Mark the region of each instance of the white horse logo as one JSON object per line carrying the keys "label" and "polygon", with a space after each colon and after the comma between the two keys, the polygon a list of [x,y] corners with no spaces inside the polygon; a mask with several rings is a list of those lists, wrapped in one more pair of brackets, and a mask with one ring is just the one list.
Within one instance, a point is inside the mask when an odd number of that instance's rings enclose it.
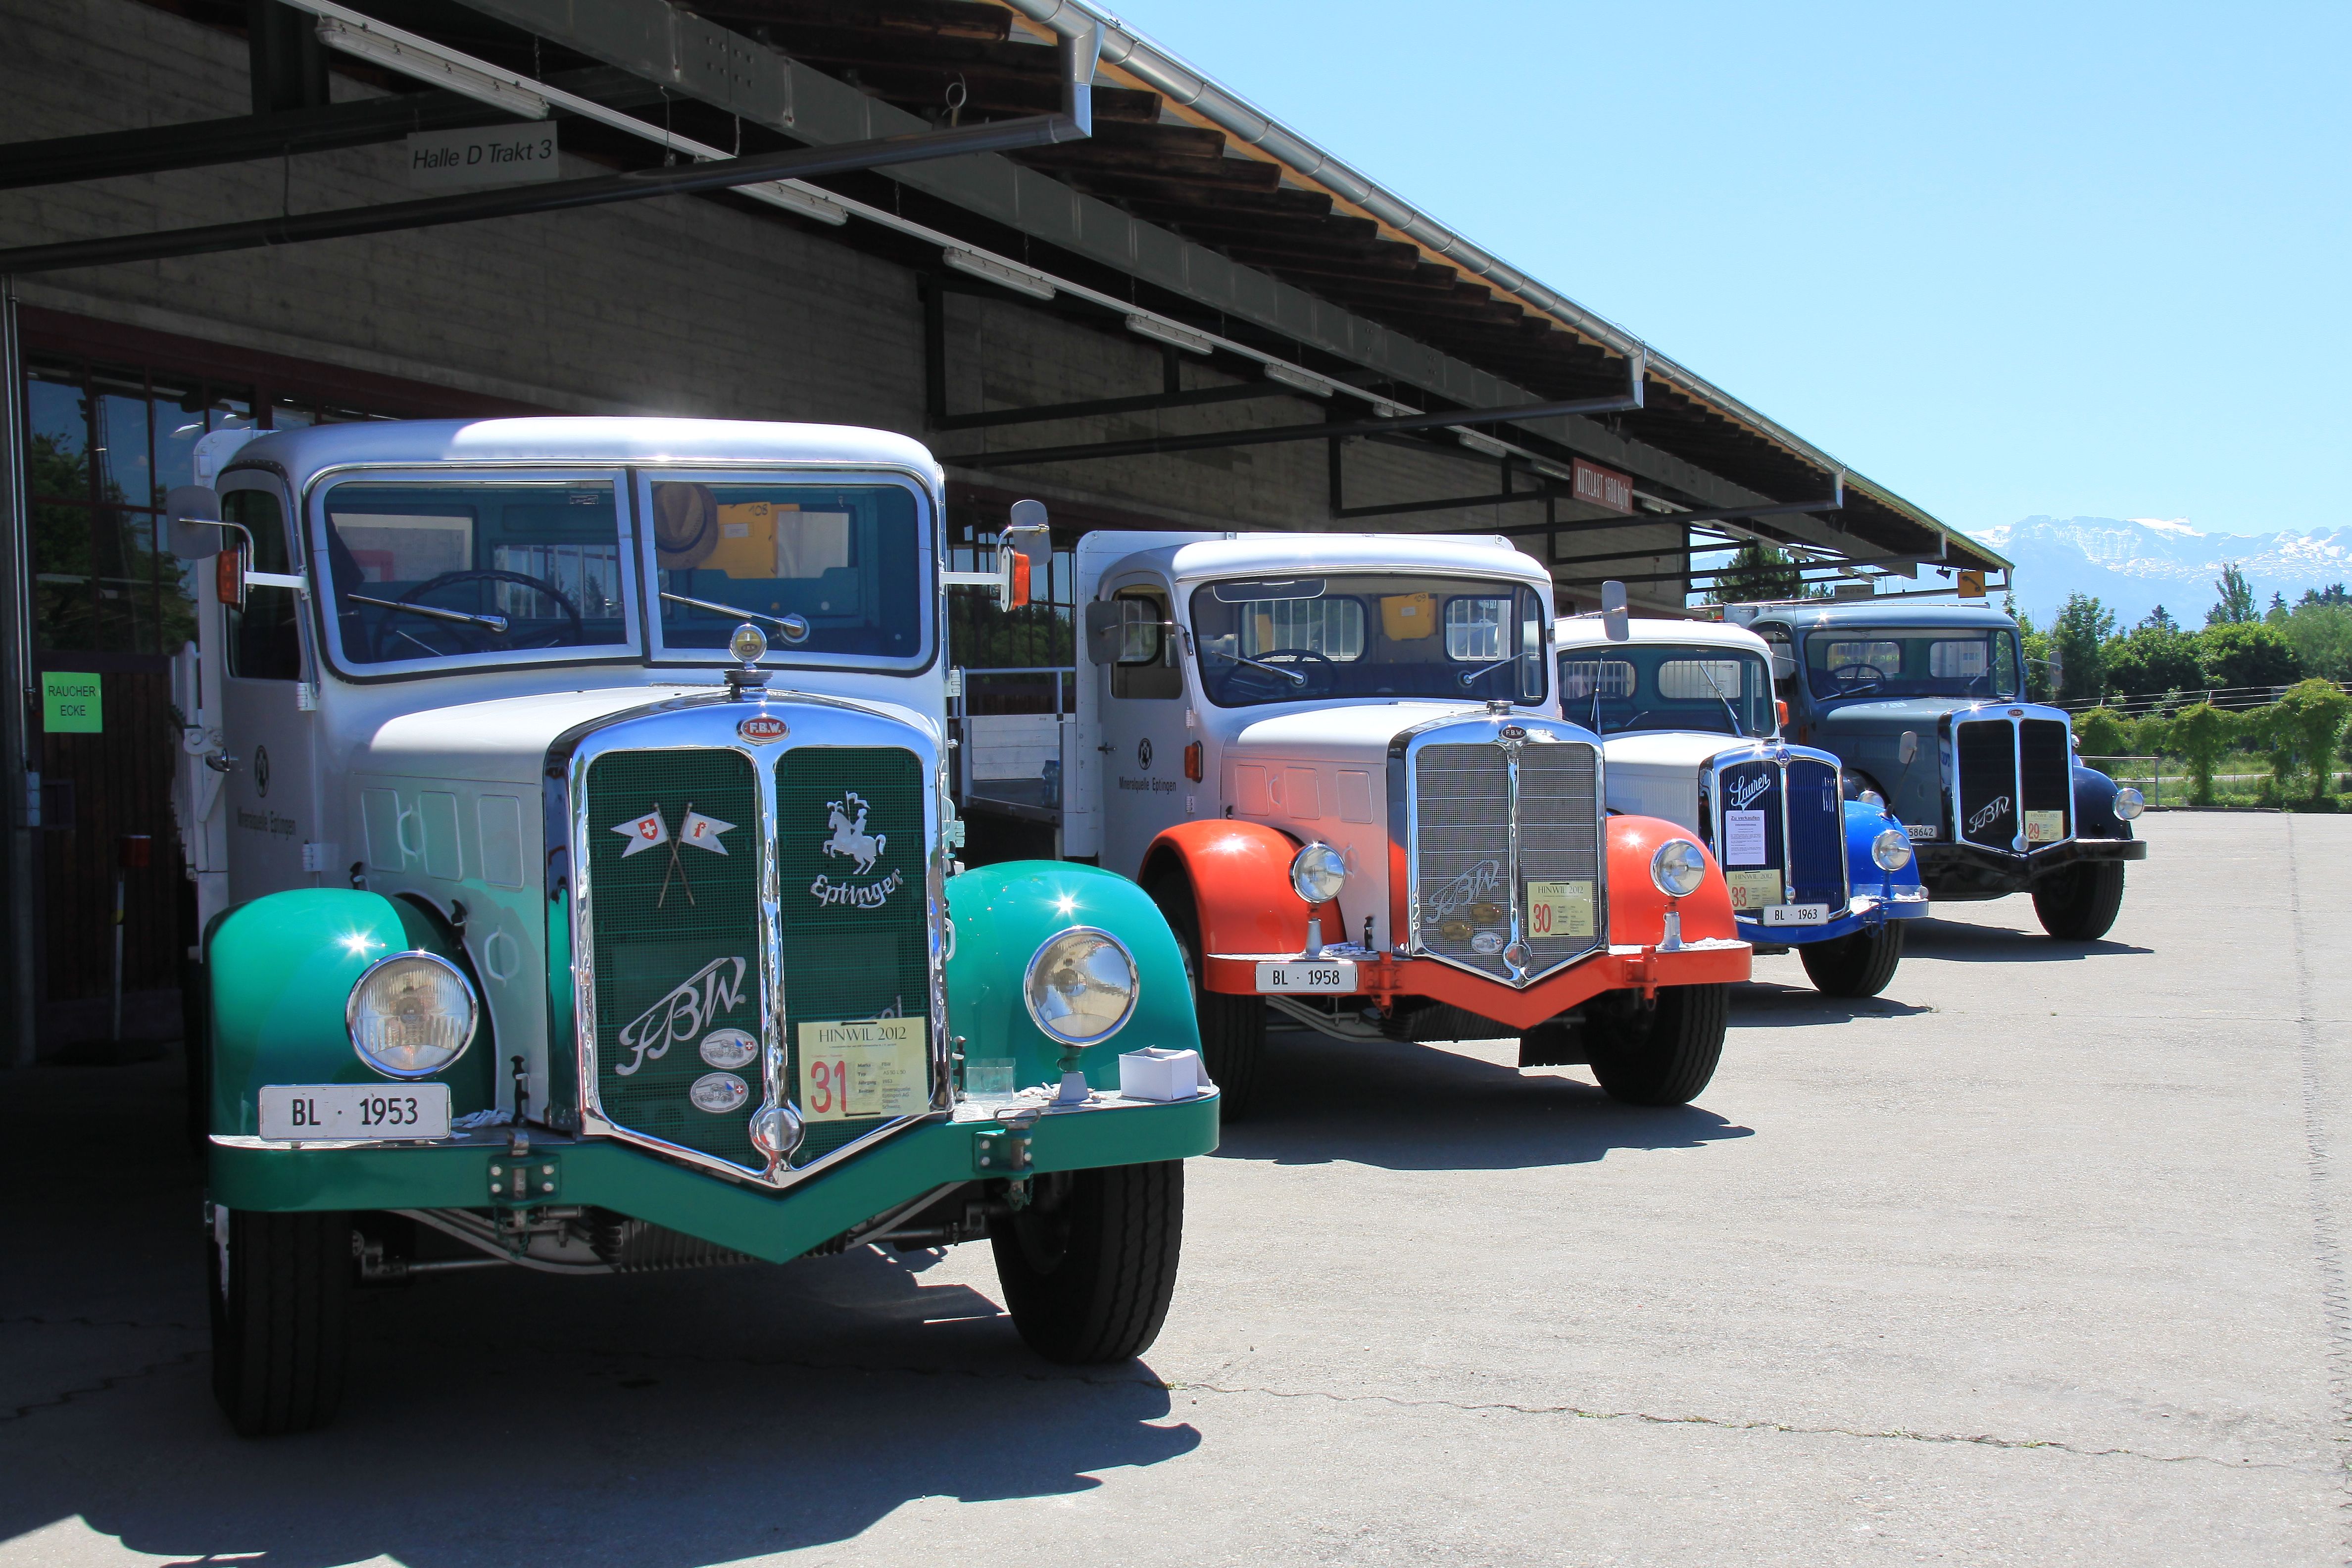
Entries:
{"label": "white horse logo", "polygon": [[845,792],[842,800],[828,803],[832,837],[822,848],[828,857],[847,856],[855,860],[857,874],[867,874],[887,843],[887,835],[866,833],[869,805],[855,792]]}

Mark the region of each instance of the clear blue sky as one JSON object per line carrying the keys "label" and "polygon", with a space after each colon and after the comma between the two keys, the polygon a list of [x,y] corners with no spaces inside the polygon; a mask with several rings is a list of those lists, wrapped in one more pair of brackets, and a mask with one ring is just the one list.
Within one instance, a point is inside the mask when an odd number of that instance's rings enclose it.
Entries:
{"label": "clear blue sky", "polygon": [[1387,0],[1119,0],[1119,16],[1415,205],[1966,531],[2038,513],[2183,518],[2210,531],[2350,524],[2352,290],[2352,5],[1408,5]]}

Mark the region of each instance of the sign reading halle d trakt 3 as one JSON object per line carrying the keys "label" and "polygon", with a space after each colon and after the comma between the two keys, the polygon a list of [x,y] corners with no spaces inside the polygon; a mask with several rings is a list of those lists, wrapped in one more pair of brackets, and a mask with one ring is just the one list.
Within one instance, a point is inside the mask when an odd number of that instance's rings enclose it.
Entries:
{"label": "sign reading halle d trakt 3", "polygon": [[469,130],[412,132],[405,138],[411,186],[428,191],[448,191],[556,179],[559,174],[556,132],[551,125],[516,128],[512,125]]}

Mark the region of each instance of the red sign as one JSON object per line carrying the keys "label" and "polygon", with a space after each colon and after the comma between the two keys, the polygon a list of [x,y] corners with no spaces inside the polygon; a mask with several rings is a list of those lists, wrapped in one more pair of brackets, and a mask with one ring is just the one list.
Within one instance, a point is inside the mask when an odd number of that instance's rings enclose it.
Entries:
{"label": "red sign", "polygon": [[761,714],[744,718],[737,726],[739,736],[754,744],[765,744],[782,739],[790,732],[784,720],[773,716]]}
{"label": "red sign", "polygon": [[1580,457],[1572,462],[1572,491],[1575,500],[1630,516],[1634,510],[1630,476],[1589,462]]}

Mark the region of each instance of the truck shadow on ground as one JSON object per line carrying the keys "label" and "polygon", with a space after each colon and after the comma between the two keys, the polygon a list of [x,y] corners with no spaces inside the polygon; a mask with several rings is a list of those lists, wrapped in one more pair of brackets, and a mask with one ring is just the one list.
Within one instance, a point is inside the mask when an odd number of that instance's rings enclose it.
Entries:
{"label": "truck shadow on ground", "polygon": [[[211,1400],[195,1215],[202,1168],[171,1142],[173,1103],[151,1068],[122,1069],[109,1130],[147,1152],[134,1180],[54,1184],[37,1220],[16,1232],[0,1300],[0,1541],[75,1519],[134,1550],[184,1562],[225,1558],[275,1568],[390,1558],[414,1566],[595,1560],[695,1566],[848,1540],[919,1500],[1064,1499],[1097,1488],[1094,1471],[1162,1463],[1200,1445],[1147,1363],[1073,1370],[1031,1354],[992,1300],[965,1286],[925,1281],[937,1254],[864,1250],[787,1265],[574,1279],[490,1269],[358,1295],[349,1389],[336,1425],[307,1436],[246,1442],[232,1435]],[[86,1121],[25,1112],[31,1074],[15,1080],[5,1163],[25,1185],[72,1163]]]}
{"label": "truck shadow on ground", "polygon": [[[1270,1032],[1255,1100],[1247,1117],[1224,1122],[1217,1157],[1305,1165],[1346,1161],[1394,1170],[1509,1170],[1596,1162],[1613,1150],[1695,1149],[1754,1133],[1697,1106],[1645,1109],[1612,1100],[1578,1068],[1529,1071],[1424,1045],[1344,1043],[1302,1030]],[[1516,1043],[1493,1042],[1497,1052],[1513,1053]]]}
{"label": "truck shadow on ground", "polygon": [[[1859,1019],[1908,1017],[1934,1012],[1934,1008],[1884,994],[1872,997],[1843,997],[1826,994],[1810,985],[1758,980],[1735,986],[1731,994],[1730,1022],[1733,1031],[1745,1027],[1774,1028],[1833,1025]],[[1901,985],[1899,970],[1895,984]]]}
{"label": "truck shadow on ground", "polygon": [[1931,918],[1915,920],[1906,936],[1906,955],[1927,959],[1969,963],[2074,963],[2100,957],[2152,954],[2152,949],[2109,939],[2088,942],[2065,941],[2051,938],[2037,928],[2015,929]]}

